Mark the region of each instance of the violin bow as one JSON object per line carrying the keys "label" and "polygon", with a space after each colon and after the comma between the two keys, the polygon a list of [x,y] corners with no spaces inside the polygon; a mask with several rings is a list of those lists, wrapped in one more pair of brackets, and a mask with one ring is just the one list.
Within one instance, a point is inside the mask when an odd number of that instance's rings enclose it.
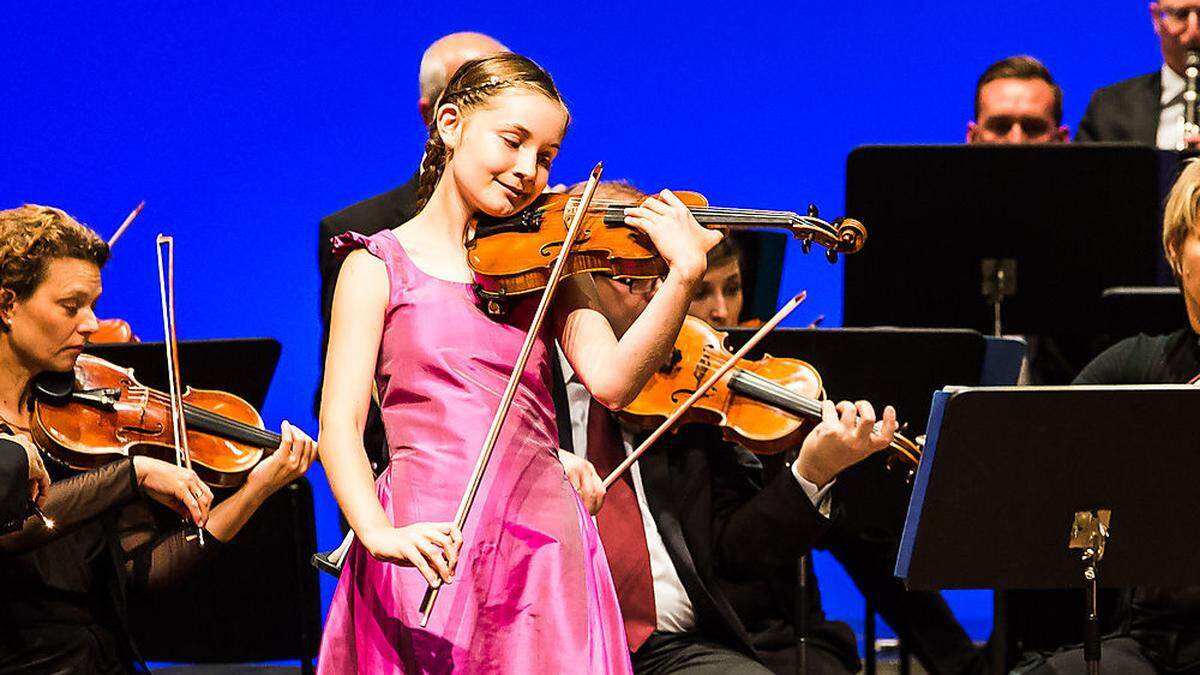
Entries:
{"label": "violin bow", "polygon": [[[174,276],[174,240],[172,236],[159,234],[156,239],[156,246],[167,365],[168,393],[177,466],[191,470],[192,465],[188,443],[186,423],[182,398],[175,315]],[[204,529],[197,524],[197,536],[200,546],[205,546]],[[167,253],[166,263],[164,267],[163,250],[165,246]],[[131,216],[135,216],[140,207]]]}
{"label": "violin bow", "polygon": [[110,249],[114,246],[119,239],[140,213],[145,205],[144,199],[133,209],[122,223],[110,238],[107,243]]}
{"label": "violin bow", "polygon": [[761,326],[731,358],[704,381],[699,388],[633,451],[602,481],[606,490],[692,407],[704,394],[741,361],[748,352],[752,349],[805,299],[807,293],[802,291],[792,298],[769,320]]}
{"label": "violin bow", "polygon": [[[455,523],[460,532],[464,526],[503,425],[515,395],[528,358],[537,339],[570,251],[577,238],[583,220],[598,185],[603,166],[602,162],[597,164],[591,173],[560,249],[522,347],[520,351],[472,474],[466,491],[459,505],[455,518]],[[429,586],[420,606],[420,626],[426,627],[438,596],[441,585]]]}

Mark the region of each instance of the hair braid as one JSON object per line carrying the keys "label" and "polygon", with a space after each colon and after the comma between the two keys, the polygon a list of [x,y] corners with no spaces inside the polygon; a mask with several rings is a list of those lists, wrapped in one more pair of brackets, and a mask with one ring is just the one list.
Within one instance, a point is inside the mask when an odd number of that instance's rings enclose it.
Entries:
{"label": "hair braid", "polygon": [[436,122],[431,127],[431,134],[425,145],[425,153],[420,170],[420,174],[416,196],[416,206],[418,211],[422,210],[430,198],[444,170],[446,161],[446,148],[436,129]]}

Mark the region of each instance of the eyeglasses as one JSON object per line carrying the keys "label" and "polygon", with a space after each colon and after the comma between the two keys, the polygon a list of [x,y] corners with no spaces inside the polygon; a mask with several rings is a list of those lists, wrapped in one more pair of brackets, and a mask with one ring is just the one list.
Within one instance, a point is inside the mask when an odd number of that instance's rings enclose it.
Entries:
{"label": "eyeglasses", "polygon": [[1001,137],[1007,136],[1015,125],[1019,125],[1026,137],[1034,139],[1040,138],[1049,134],[1053,126],[1048,120],[1039,117],[1027,116],[1022,117],[1002,115],[997,115],[986,118],[982,125],[985,131],[993,135]]}
{"label": "eyeglasses", "polygon": [[625,286],[630,293],[638,295],[650,295],[656,290],[658,278],[646,279],[642,279],[609,277]]}
{"label": "eyeglasses", "polygon": [[1178,29],[1186,26],[1191,16],[1194,14],[1200,19],[1200,7],[1173,7],[1160,5],[1158,11],[1158,15],[1162,22],[1169,28]]}

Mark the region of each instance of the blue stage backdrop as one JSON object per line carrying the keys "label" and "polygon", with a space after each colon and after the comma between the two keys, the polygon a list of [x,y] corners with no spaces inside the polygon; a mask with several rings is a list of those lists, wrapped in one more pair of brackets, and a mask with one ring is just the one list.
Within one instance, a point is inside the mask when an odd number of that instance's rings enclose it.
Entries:
{"label": "blue stage backdrop", "polygon": [[[291,3],[8,3],[5,9],[0,207],[32,202],[60,206],[107,236],[140,199],[147,210],[117,246],[106,272],[101,315],[128,318],[145,340],[161,338],[152,245],[155,233],[172,233],[177,241],[180,337],[274,336],[284,344],[283,357],[263,416],[273,428],[285,418],[317,434],[311,402],[317,382],[318,341],[317,221],[323,215],[402,183],[416,168],[425,135],[416,109],[418,60],[427,43],[449,31],[481,29],[542,63],[556,76],[575,117],[552,181],[579,181],[596,160],[605,160],[608,178],[624,177],[644,188],[697,189],[721,205],[794,209],[815,201],[831,217],[843,208],[844,158],[859,143],[954,143],[964,138],[976,78],[987,64],[1009,54],[1030,53],[1043,59],[1064,87],[1066,120],[1075,127],[1093,88],[1158,68],[1159,54],[1144,2],[1105,0],[1069,11],[1045,2],[789,2],[722,5],[689,2],[516,4],[321,3],[304,0]],[[790,321],[798,326],[824,313],[827,327],[841,324],[842,270],[790,248],[782,293],[808,288],[809,301]],[[862,601],[833,563],[820,560],[830,616],[859,622]],[[976,637],[985,637],[990,625],[987,597],[976,594],[955,598],[961,617]],[[321,546],[338,542],[336,507],[316,467]]]}

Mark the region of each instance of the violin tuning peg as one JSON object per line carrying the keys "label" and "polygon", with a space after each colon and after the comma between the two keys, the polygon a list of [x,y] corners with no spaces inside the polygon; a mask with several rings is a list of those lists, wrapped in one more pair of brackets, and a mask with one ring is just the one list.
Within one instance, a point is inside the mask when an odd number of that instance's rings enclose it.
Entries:
{"label": "violin tuning peg", "polygon": [[838,258],[838,252],[832,249],[826,249],[826,258],[828,262],[832,263],[836,263]]}
{"label": "violin tuning peg", "polygon": [[815,218],[819,216],[819,212],[818,208],[814,203],[809,203],[807,211],[807,215],[810,217]]}
{"label": "violin tuning peg", "polygon": [[812,246],[812,239],[804,239],[801,243],[803,253],[806,254],[810,253]]}

